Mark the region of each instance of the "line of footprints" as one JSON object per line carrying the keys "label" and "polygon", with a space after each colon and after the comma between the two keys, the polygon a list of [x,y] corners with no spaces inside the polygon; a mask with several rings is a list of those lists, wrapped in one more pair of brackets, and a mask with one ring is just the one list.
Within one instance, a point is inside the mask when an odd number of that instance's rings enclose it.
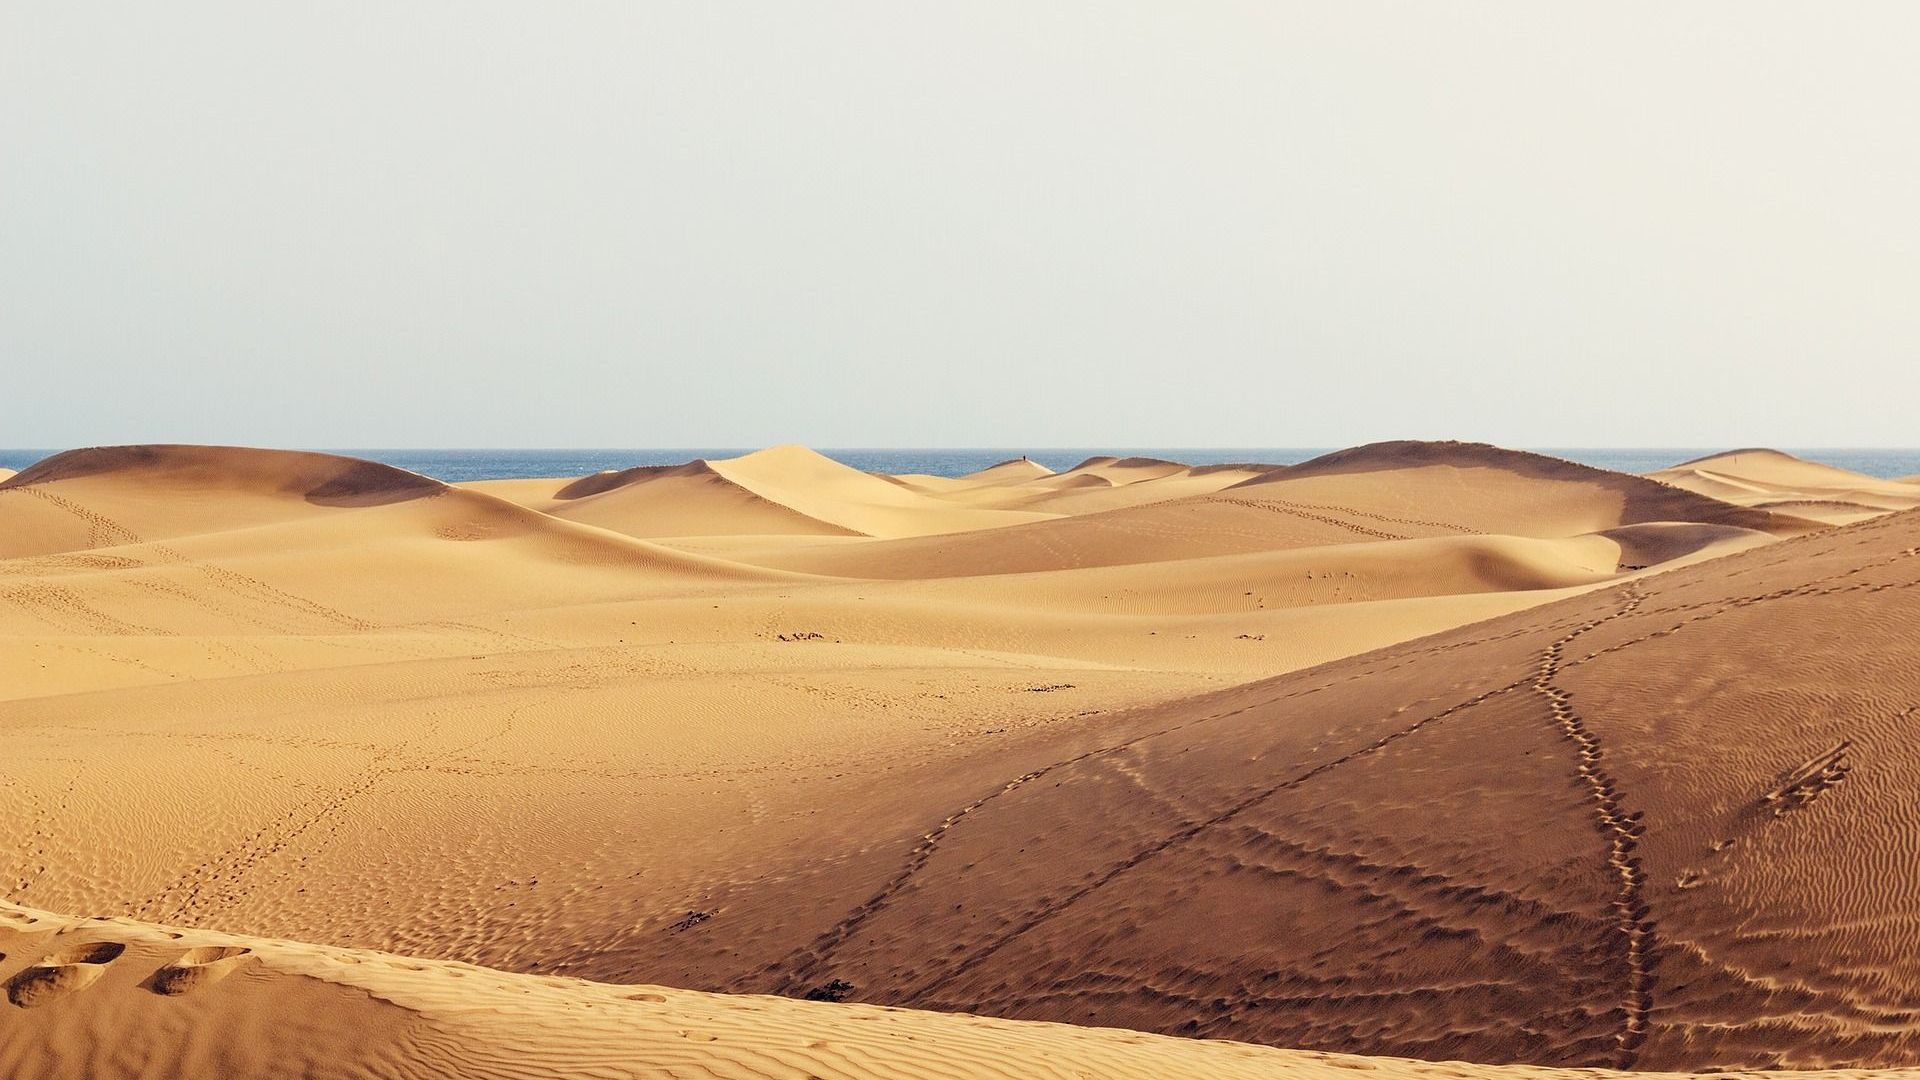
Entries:
{"label": "line of footprints", "polygon": [[[32,1009],[93,985],[124,952],[127,946],[120,942],[100,941],[76,944],[55,950],[16,974],[6,982],[6,997],[13,1006]],[[247,961],[251,949],[237,946],[205,946],[190,948],[161,967],[144,985],[156,994],[172,996],[189,993],[226,977]]]}

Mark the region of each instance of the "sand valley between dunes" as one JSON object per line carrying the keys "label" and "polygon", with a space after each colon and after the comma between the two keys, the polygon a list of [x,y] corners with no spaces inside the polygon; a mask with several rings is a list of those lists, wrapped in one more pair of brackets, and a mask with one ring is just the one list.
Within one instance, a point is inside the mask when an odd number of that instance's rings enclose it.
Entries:
{"label": "sand valley between dunes", "polygon": [[1734,451],[1638,477],[1473,443],[1375,443],[1289,467],[1096,458],[1060,473],[1019,458],[965,478],[866,475],[800,447],[593,476],[448,484],[369,461],[289,451],[154,445],[68,451],[0,482],[0,1076],[824,1077],[1570,1076],[1564,1070],[1900,1070],[1920,1063],[1920,483],[1874,479],[1765,450]]}

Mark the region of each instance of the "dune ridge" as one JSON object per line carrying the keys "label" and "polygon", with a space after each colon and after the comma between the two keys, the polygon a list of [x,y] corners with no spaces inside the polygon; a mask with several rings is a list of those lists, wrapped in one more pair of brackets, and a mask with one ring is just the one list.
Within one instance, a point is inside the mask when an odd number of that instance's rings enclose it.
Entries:
{"label": "dune ridge", "polygon": [[[1130,1031],[770,998],[704,994],[664,987],[523,976],[455,964],[109,919],[70,919],[0,902],[0,945],[33,963],[0,961],[0,974],[13,984],[49,960],[89,954],[91,978],[29,1003],[29,1035],[0,1038],[0,1076],[83,1075],[100,1079],[170,1075],[463,1078],[597,1076],[658,1080],[689,1075],[950,1078],[1015,1075],[1034,1078],[1337,1077],[1364,1070],[1390,1080],[1567,1080],[1604,1074],[1526,1067],[1486,1067],[1293,1051],[1245,1044],[1152,1036]],[[1807,1080],[1872,1080],[1892,1073],[1807,1073]],[[97,1038],[102,1022],[111,1022],[114,1040]],[[190,983],[170,973],[209,971]]]}
{"label": "dune ridge", "polygon": [[[1920,1052],[1920,973],[1908,949],[1920,883],[1909,855],[1920,828],[1904,795],[1920,778],[1910,733],[1920,702],[1920,657],[1901,630],[1920,616],[1920,515],[1913,513],[1764,547],[1400,646],[1129,717],[980,806],[910,861],[912,887],[840,887],[851,918],[728,989],[768,989],[832,977],[871,990],[865,1000],[1029,1018],[1122,1020],[1128,1027],[1282,1045],[1440,1058],[1653,1068],[1905,1066]],[[698,933],[741,946],[756,930],[716,924]],[[1729,691],[1739,672],[1771,675]]]}
{"label": "dune ridge", "polygon": [[755,534],[790,535],[893,536],[956,532],[1014,523],[1044,516],[1017,511],[954,505],[930,497],[921,485],[862,473],[800,446],[781,446],[730,459],[700,460],[670,468],[645,467],[572,480],[483,482],[471,486],[560,517],[585,521],[640,537]]}
{"label": "dune ridge", "polygon": [[1775,450],[1744,449],[1698,458],[1649,475],[1666,483],[1737,505],[1778,510],[1836,525],[1864,520],[1886,512],[1920,506],[1920,486],[1909,481],[1883,480],[1831,466],[1805,461]]}
{"label": "dune ridge", "polygon": [[1364,446],[1291,467],[1096,458],[1059,474],[1018,458],[963,478],[875,477],[796,448],[583,477],[454,485],[330,454],[206,447],[103,448],[57,455],[0,484],[0,850],[0,977],[29,1002],[0,1004],[0,1075],[200,1073],[358,1075],[612,1074],[863,1075],[1221,1075],[1343,1068],[1463,1077],[1576,1068],[1896,1068],[1920,1061],[1920,976],[1911,959],[1915,759],[1905,748],[1920,689],[1910,632],[1920,517],[1896,509],[1833,528],[1787,502],[1853,502],[1854,480],[1749,451],[1705,471],[1766,490],[1753,503],[1477,444]]}

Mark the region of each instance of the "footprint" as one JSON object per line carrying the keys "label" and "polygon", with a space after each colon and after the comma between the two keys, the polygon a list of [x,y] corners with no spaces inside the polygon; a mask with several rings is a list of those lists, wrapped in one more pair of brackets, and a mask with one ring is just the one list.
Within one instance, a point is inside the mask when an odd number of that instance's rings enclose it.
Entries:
{"label": "footprint", "polygon": [[122,954],[127,946],[117,942],[93,942],[69,947],[50,954],[17,974],[8,982],[8,999],[20,1008],[33,1008],[89,986],[104,974],[106,966]]}
{"label": "footprint", "polygon": [[244,963],[251,950],[244,947],[203,946],[190,949],[155,973],[150,984],[152,991],[164,995],[178,995],[188,993],[216,982],[230,974]]}
{"label": "footprint", "polygon": [[650,1003],[663,1003],[667,1000],[663,995],[647,992],[640,992],[623,996],[625,1000]]}

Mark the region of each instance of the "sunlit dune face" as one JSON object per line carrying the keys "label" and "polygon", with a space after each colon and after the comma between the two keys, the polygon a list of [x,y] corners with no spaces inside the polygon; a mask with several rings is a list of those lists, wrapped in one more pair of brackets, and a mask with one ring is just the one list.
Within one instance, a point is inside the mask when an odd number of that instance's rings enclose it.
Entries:
{"label": "sunlit dune face", "polygon": [[[1056,472],[1017,458],[965,477],[874,476],[800,447],[581,477],[454,484],[332,455],[195,447],[108,448],[49,459],[0,485],[0,812],[18,836],[0,920],[0,1075],[32,1075],[71,1060],[99,1075],[380,1073],[398,1060],[427,1075],[648,1073],[649,1063],[739,1075],[1012,1075],[1041,1060],[1111,1076],[1225,1076],[1361,1068],[1416,1075],[1513,1064],[1654,1069],[1900,1065],[1914,1059],[1920,978],[1910,961],[1912,722],[1918,489],[1753,451],[1637,477],[1475,444],[1380,444],[1289,467],[1099,458]],[[96,1049],[108,1018],[138,1051]],[[1860,520],[1829,528],[1811,501]]]}

